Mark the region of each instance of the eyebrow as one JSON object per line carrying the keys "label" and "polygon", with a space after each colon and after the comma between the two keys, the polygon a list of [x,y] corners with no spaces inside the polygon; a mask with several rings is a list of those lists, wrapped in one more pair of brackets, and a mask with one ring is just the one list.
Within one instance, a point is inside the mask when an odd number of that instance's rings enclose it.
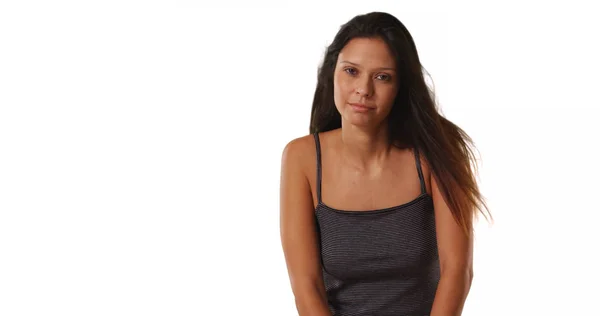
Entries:
{"label": "eyebrow", "polygon": [[[343,60],[343,61],[339,62],[341,63],[345,63],[350,64],[355,66],[360,67],[360,65],[352,62]],[[380,70],[389,70],[396,71],[396,69],[394,68],[386,67],[383,67],[379,68],[376,69]]]}

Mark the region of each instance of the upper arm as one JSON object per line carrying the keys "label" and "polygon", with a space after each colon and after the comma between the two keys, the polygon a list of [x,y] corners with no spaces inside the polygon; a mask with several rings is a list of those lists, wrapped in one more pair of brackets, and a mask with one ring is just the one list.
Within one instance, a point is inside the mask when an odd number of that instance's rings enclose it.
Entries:
{"label": "upper arm", "polygon": [[467,236],[452,214],[449,207],[440,191],[439,184],[434,174],[430,172],[430,179],[435,216],[438,248],[440,267],[440,271],[442,274],[446,271],[459,271],[468,272],[472,277],[473,247],[473,234]]}
{"label": "upper arm", "polygon": [[322,276],[318,250],[314,212],[314,208],[310,184],[306,175],[307,163],[306,156],[311,156],[309,139],[305,138],[296,139],[287,144],[282,153],[280,187],[280,235],[290,281],[295,294],[307,287],[317,287],[313,289],[321,291]]}

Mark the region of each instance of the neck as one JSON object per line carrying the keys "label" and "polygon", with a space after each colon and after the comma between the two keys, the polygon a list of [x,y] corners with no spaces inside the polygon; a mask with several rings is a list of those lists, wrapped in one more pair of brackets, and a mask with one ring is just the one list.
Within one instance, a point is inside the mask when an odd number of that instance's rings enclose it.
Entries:
{"label": "neck", "polygon": [[384,163],[389,155],[392,146],[388,145],[388,132],[386,124],[373,129],[362,128],[352,125],[347,126],[343,125],[341,131],[341,152],[343,158],[359,171],[376,171],[382,169]]}

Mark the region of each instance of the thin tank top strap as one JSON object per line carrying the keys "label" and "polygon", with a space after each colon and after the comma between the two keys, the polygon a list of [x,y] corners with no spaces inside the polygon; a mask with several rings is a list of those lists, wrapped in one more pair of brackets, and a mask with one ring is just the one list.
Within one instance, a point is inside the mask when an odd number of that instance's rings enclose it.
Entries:
{"label": "thin tank top strap", "polygon": [[316,165],[317,173],[316,177],[317,195],[318,203],[321,204],[321,176],[322,172],[321,161],[321,149],[319,136],[317,131],[313,135],[315,140],[316,148],[316,154],[317,158]]}
{"label": "thin tank top strap", "polygon": [[413,152],[414,152],[418,174],[420,180],[421,188],[421,194],[426,194],[426,188],[423,173],[422,171],[420,157],[419,152],[417,148],[414,148]]}

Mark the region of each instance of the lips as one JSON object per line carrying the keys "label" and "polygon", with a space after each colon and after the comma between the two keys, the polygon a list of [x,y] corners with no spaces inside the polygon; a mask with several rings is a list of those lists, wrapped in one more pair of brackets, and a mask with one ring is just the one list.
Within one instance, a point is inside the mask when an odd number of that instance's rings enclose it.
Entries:
{"label": "lips", "polygon": [[374,107],[359,103],[350,103],[348,104],[352,106],[352,107],[359,108],[369,109],[373,109]]}
{"label": "lips", "polygon": [[361,113],[363,113],[371,111],[371,110],[375,108],[371,107],[370,107],[364,104],[350,103],[349,104],[354,112]]}

